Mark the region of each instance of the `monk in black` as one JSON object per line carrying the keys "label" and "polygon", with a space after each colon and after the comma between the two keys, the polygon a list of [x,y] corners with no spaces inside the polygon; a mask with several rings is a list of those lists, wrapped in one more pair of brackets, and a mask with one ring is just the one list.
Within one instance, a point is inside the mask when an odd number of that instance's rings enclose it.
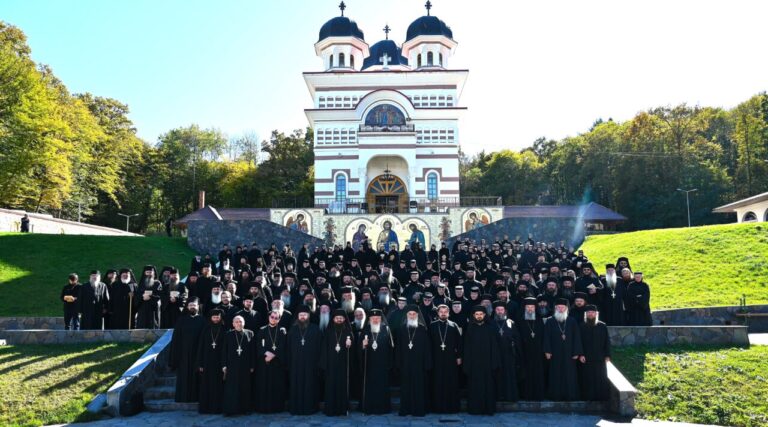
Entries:
{"label": "monk in black", "polygon": [[583,355],[582,346],[578,324],[573,317],[568,317],[568,299],[559,299],[556,303],[554,315],[545,323],[543,349],[546,357],[549,361],[548,382],[548,395],[551,401],[571,401],[578,400],[579,394],[577,379],[577,365],[579,356]]}
{"label": "monk in black", "polygon": [[209,321],[202,330],[197,351],[197,365],[201,375],[198,411],[202,413],[221,413],[223,405],[223,375],[221,365],[224,337],[227,331],[222,324],[222,310],[214,309],[208,312]]}
{"label": "monk in black", "polygon": [[157,278],[157,272],[154,266],[150,265],[144,267],[143,274],[138,285],[138,298],[136,299],[138,306],[136,324],[136,329],[156,329],[160,327],[160,320],[161,306],[160,302],[163,290],[163,286]]}
{"label": "monk in black", "polygon": [[650,300],[650,293],[649,286],[643,280],[643,274],[640,272],[634,272],[634,280],[630,281],[627,285],[624,296],[624,304],[626,311],[626,326],[651,326],[652,322],[650,308],[649,304]]}
{"label": "monk in black", "polygon": [[187,302],[187,314],[178,319],[174,329],[171,344],[169,363],[169,367],[176,372],[176,384],[175,401],[180,402],[196,402],[199,397],[199,372],[197,358],[200,337],[205,324],[203,317],[198,314],[198,298],[193,298]]}
{"label": "monk in black", "polygon": [[364,414],[384,414],[391,412],[390,385],[390,371],[393,362],[394,344],[392,333],[384,318],[383,310],[377,309],[371,309],[368,321],[361,331],[360,358],[360,363],[363,370],[363,384],[360,409]]}
{"label": "monk in black", "polygon": [[426,326],[417,305],[409,305],[406,309],[405,323],[398,332],[395,342],[395,364],[400,373],[401,397],[399,415],[425,416],[427,408],[427,374],[432,368],[431,344]]}
{"label": "monk in black", "polygon": [[499,373],[496,377],[496,400],[514,402],[519,400],[518,379],[518,374],[520,371],[521,354],[519,333],[513,321],[507,318],[506,305],[503,301],[496,301],[494,304],[494,317],[492,325],[497,332],[497,336],[501,358],[501,369]]}
{"label": "monk in black", "polygon": [[261,413],[274,413],[284,411],[287,394],[286,383],[287,376],[286,372],[287,332],[285,328],[279,326],[280,315],[276,310],[269,314],[268,325],[261,327],[256,336],[256,373],[255,378],[256,410]]}
{"label": "monk in black", "polygon": [[324,413],[329,416],[347,415],[349,407],[349,375],[351,351],[354,339],[352,330],[348,322],[346,312],[342,309],[338,309],[333,312],[333,323],[324,332],[320,354],[320,366],[324,373]]}
{"label": "monk in black", "polygon": [[581,361],[579,381],[581,386],[581,399],[588,401],[601,401],[608,400],[610,387],[607,375],[606,362],[610,361],[610,341],[606,324],[598,320],[597,308],[590,304],[586,309],[586,321],[580,325],[580,332],[582,341],[583,353]]}
{"label": "monk in black", "polygon": [[81,285],[80,294],[80,305],[81,317],[80,328],[83,330],[99,330],[103,329],[103,320],[108,310],[109,300],[109,292],[106,284],[101,281],[101,276],[99,270],[95,270],[91,272],[88,283]]}
{"label": "monk in black", "polygon": [[[168,283],[164,287],[161,299],[161,327],[166,328],[173,328],[178,320],[183,314],[183,310],[186,306],[189,298],[189,294],[185,284],[180,282],[179,273],[177,269],[171,268],[169,272],[170,274]],[[198,314],[200,308],[198,303]]]}
{"label": "monk in black", "polygon": [[60,297],[63,303],[64,318],[65,324],[65,330],[80,330],[80,292],[82,287],[78,281],[79,279],[77,274],[73,273],[69,275],[68,282],[63,288]]}
{"label": "monk in black", "polygon": [[626,282],[617,276],[616,270],[614,264],[606,264],[606,274],[603,281],[605,284],[602,294],[600,310],[600,318],[606,325],[615,326],[622,326],[625,324],[624,303],[624,297],[626,286]]}
{"label": "monk in black", "polygon": [[224,376],[223,411],[225,415],[235,415],[247,413],[252,407],[252,384],[251,375],[255,369],[255,354],[254,335],[252,331],[243,329],[244,321],[242,317],[236,316],[233,320],[234,329],[227,332],[224,338],[221,366]]}
{"label": "monk in black", "polygon": [[465,333],[463,367],[467,377],[467,412],[476,415],[491,415],[495,413],[496,405],[494,378],[501,366],[501,360],[496,333],[491,325],[486,322],[486,308],[479,305],[472,308],[472,316]]}
{"label": "monk in black", "polygon": [[544,400],[546,392],[546,368],[543,348],[544,322],[537,312],[537,298],[530,297],[523,300],[523,311],[517,323],[521,344],[522,361],[521,396],[527,400]]}
{"label": "monk in black", "polygon": [[318,409],[319,391],[318,355],[321,350],[321,344],[322,336],[318,326],[310,321],[310,314],[308,306],[299,306],[297,313],[297,320],[288,332],[287,343],[286,362],[289,372],[289,390],[288,411],[294,415],[308,415],[316,413]]}
{"label": "monk in black", "polygon": [[135,320],[135,314],[137,310],[137,285],[131,269],[121,269],[119,278],[115,283],[111,295],[111,313],[110,320],[111,328],[116,329],[133,329]]}
{"label": "monk in black", "polygon": [[429,335],[431,340],[432,370],[430,396],[431,411],[437,413],[456,413],[460,411],[459,390],[459,379],[463,348],[462,332],[457,324],[449,319],[449,309],[447,305],[438,305],[437,310],[438,319],[430,324]]}

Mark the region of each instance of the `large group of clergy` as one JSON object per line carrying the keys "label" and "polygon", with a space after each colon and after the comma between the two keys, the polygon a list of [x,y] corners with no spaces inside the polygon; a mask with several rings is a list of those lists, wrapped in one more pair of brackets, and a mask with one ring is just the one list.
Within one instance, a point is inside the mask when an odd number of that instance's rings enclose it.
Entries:
{"label": "large group of clergy", "polygon": [[130,269],[108,270],[104,282],[94,269],[88,283],[80,284],[75,274],[61,292],[67,327],[93,329],[174,328],[169,366],[176,372],[176,401],[198,402],[201,413],[290,412],[294,414],[313,414],[321,407],[326,415],[343,415],[353,408],[372,415],[391,412],[390,388],[399,386],[401,416],[459,412],[462,395],[470,414],[492,414],[498,401],[537,400],[606,400],[610,392],[605,363],[610,360],[610,342],[606,325],[649,326],[651,322],[649,305],[650,291],[640,271],[633,271],[626,256],[607,266],[601,276],[583,253],[559,244],[505,238],[492,242],[458,241],[451,247],[422,249],[417,242],[401,251],[376,251],[364,242],[356,252],[352,246],[310,249],[306,244],[297,253],[290,247],[224,246],[215,258],[209,254],[194,257],[184,281],[175,267],[145,267],[137,280]]}

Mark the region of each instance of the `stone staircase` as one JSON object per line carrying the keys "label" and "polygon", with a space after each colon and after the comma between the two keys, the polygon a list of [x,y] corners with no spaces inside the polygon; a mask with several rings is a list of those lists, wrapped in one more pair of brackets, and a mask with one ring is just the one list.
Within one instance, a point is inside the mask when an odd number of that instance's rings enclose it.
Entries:
{"label": "stone staircase", "polygon": [[[570,402],[536,401],[519,401],[517,402],[497,402],[497,412],[548,412],[594,414],[604,414],[610,412],[609,402],[574,401]],[[144,391],[144,402],[145,410],[149,412],[190,411],[197,411],[197,403],[184,403],[174,402],[176,377],[173,373],[165,372],[158,375],[153,385]],[[400,407],[400,389],[394,386],[391,390],[392,404],[392,409],[395,413]],[[461,404],[462,412],[466,411],[466,400],[462,399]],[[351,408],[357,409],[358,401],[351,401]],[[320,401],[320,410],[324,404]]]}

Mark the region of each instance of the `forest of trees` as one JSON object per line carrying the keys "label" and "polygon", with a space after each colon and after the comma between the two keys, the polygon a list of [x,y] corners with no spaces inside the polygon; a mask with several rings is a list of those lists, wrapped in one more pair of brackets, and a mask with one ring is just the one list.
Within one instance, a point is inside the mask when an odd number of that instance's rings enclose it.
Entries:
{"label": "forest of trees", "polygon": [[[131,221],[132,232],[160,232],[167,218],[178,218],[197,208],[197,191],[206,190],[208,203],[218,207],[270,207],[273,199],[287,197],[311,199],[313,191],[312,129],[300,129],[287,134],[275,130],[264,142],[251,133],[230,138],[215,129],[203,129],[195,125],[170,130],[151,143],[139,139],[125,103],[89,94],[71,94],[47,66],[33,62],[23,31],[0,21],[0,207],[24,209],[70,219],[81,217],[91,223],[122,228],[125,220],[117,213],[140,214]],[[506,150],[461,157],[461,190],[463,196],[502,196],[505,204],[572,204],[595,201],[628,216],[625,230],[685,225],[685,197],[677,188],[698,188],[690,197],[693,224],[723,222],[733,218],[710,213],[713,207],[768,190],[768,96],[761,92],[731,109],[690,106],[661,107],[642,112],[626,122],[598,120],[584,133],[558,141],[541,138],[522,151]]]}

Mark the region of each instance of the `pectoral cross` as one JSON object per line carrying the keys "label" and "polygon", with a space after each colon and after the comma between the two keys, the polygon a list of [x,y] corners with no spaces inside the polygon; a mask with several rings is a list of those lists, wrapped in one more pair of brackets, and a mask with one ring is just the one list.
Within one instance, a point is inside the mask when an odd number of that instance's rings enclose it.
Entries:
{"label": "pectoral cross", "polygon": [[276,351],[277,347],[277,346],[273,344],[272,346],[272,350],[275,351]]}
{"label": "pectoral cross", "polygon": [[441,346],[440,346],[442,351],[444,351],[446,347],[447,346],[443,343],[442,342]]}
{"label": "pectoral cross", "polygon": [[381,62],[382,60],[383,68],[388,68],[388,63],[393,59],[385,53],[382,57],[378,58]]}
{"label": "pectoral cross", "polygon": [[242,352],[242,348],[238,346],[238,347],[236,351],[238,355],[239,356],[240,356]]}
{"label": "pectoral cross", "polygon": [[409,350],[413,348],[413,343],[411,342],[409,342],[409,346],[408,344]]}
{"label": "pectoral cross", "polygon": [[211,343],[213,349],[214,348],[215,350],[216,346],[216,343],[215,341]]}
{"label": "pectoral cross", "polygon": [[335,350],[337,353],[340,352],[341,348],[339,344],[338,344],[335,346]]}
{"label": "pectoral cross", "polygon": [[502,336],[504,335],[504,333],[503,329],[499,329],[499,335]]}
{"label": "pectoral cross", "polygon": [[566,340],[566,335],[564,334],[561,335],[562,339],[562,340]]}
{"label": "pectoral cross", "polygon": [[301,340],[301,345],[304,346],[305,344],[305,340],[303,337]]}
{"label": "pectoral cross", "polygon": [[615,298],[615,293],[616,292],[612,291],[611,296],[614,300]]}
{"label": "pectoral cross", "polygon": [[535,337],[535,333],[533,332],[531,332],[531,337],[534,338]]}

